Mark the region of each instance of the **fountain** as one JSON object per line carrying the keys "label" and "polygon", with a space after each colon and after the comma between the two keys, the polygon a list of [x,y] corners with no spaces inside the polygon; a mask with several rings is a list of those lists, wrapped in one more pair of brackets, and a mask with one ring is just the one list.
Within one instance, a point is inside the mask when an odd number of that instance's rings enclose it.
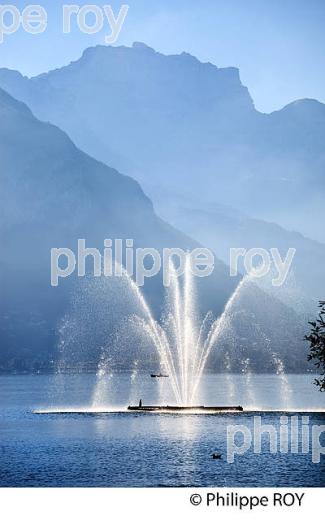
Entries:
{"label": "fountain", "polygon": [[193,409],[197,409],[213,411],[241,411],[242,407],[238,406],[222,407],[207,407],[197,406],[196,402],[199,387],[210,352],[223,328],[231,310],[233,303],[247,281],[247,276],[243,278],[228,301],[222,315],[214,321],[211,312],[207,313],[200,325],[196,322],[198,314],[195,306],[196,298],[190,261],[191,257],[187,255],[185,263],[185,270],[181,281],[178,276],[173,262],[170,262],[170,285],[166,290],[166,306],[164,316],[161,323],[155,319],[141,291],[134,281],[122,266],[121,269],[128,282],[130,288],[138,301],[143,317],[135,316],[138,325],[150,338],[159,355],[161,372],[168,374],[168,378],[177,406],[129,406],[128,410],[147,411],[163,411]]}
{"label": "fountain", "polygon": [[[118,408],[119,412],[180,412],[201,413],[239,412],[244,409],[235,402],[235,386],[231,374],[232,364],[229,353],[235,354],[245,378],[245,390],[249,400],[249,409],[256,404],[251,375],[252,371],[251,360],[247,353],[241,358],[235,336],[232,331],[234,321],[238,314],[238,299],[243,291],[253,286],[254,273],[246,274],[237,286],[227,302],[222,313],[216,320],[210,311],[201,320],[196,305],[197,299],[191,265],[191,257],[187,254],[183,276],[179,277],[174,264],[170,261],[170,284],[166,289],[164,310],[160,320],[156,319],[140,288],[124,268],[119,266],[122,276],[118,284],[122,283],[123,291],[123,304],[129,294],[134,310],[132,316],[127,312],[128,322],[136,327],[139,334],[146,338],[147,347],[149,342],[156,351],[159,359],[159,374],[169,376],[158,382],[159,395],[158,404],[142,405],[139,401],[139,389],[135,388],[140,366],[137,360],[133,360],[133,367],[130,379],[131,389],[129,396],[131,405]],[[215,347],[222,348],[225,337],[230,332],[233,340],[232,349],[223,353],[224,365],[227,373],[226,382],[229,392],[229,406],[203,406],[198,404],[201,398],[200,393],[202,379],[211,352]],[[107,413],[118,409],[107,405],[107,395],[111,395],[118,380],[114,374],[114,348],[111,343],[104,346],[98,365],[95,385],[90,406],[84,409],[81,413]],[[290,390],[281,358],[271,350],[268,339],[263,331],[255,324],[258,333],[280,379],[282,392],[289,396],[285,405],[290,406]],[[117,334],[116,341],[119,346],[123,339],[121,334]],[[128,333],[123,320],[122,334]],[[71,413],[81,412],[72,407]],[[107,299],[106,288],[103,297]],[[166,390],[168,384],[168,399]],[[240,305],[239,312],[243,312]]]}

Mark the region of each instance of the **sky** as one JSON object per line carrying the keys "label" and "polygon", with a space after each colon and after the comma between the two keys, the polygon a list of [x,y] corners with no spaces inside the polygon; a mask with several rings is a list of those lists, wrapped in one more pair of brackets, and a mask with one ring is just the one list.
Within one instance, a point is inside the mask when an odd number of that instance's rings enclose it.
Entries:
{"label": "sky", "polygon": [[[314,98],[325,103],[325,0],[133,0],[96,2],[92,0],[88,4],[95,4],[100,7],[110,4],[116,16],[124,2],[130,7],[117,41],[114,45],[131,45],[135,41],[141,41],[165,54],[174,54],[187,51],[202,61],[209,61],[219,67],[235,66],[239,68],[242,83],[247,86],[258,110],[268,112],[279,109],[296,99],[305,98]],[[62,4],[68,4],[67,0],[37,0],[47,10],[48,22],[46,30],[43,34],[35,35],[28,34],[21,28],[13,34],[4,36],[4,41],[0,45],[0,66],[18,70],[29,77],[59,67],[79,58],[85,48],[104,43],[104,36],[110,33],[108,21],[100,33],[89,35],[83,34],[72,19],[70,34],[62,34]],[[13,2],[8,0],[8,4],[14,5],[21,11],[27,5],[37,3],[19,0]],[[88,5],[83,1],[73,1],[79,6]]]}

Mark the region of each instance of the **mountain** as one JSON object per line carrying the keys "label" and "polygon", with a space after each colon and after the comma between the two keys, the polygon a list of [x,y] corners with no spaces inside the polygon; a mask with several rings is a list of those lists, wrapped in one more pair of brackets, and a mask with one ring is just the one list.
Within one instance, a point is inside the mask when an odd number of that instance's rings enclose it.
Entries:
{"label": "mountain", "polygon": [[[191,250],[195,243],[155,216],[151,201],[145,195],[136,181],[91,158],[76,148],[67,135],[53,125],[39,122],[27,107],[0,89],[0,115],[1,119],[0,138],[1,171],[0,176],[0,201],[1,213],[0,234],[2,247],[0,280],[2,289],[0,334],[1,350],[1,361],[16,359],[33,359],[34,354],[41,359],[54,355],[56,328],[68,305],[74,286],[78,281],[74,278],[56,287],[50,287],[50,248],[55,247],[69,247],[76,253],[78,238],[85,238],[87,247],[96,247],[103,252],[105,238],[133,238],[135,247],[180,247]],[[215,282],[220,292],[219,304],[213,299],[220,311],[236,281],[227,278],[225,265],[217,261]],[[156,282],[152,282],[147,289],[153,300],[158,299],[160,289],[154,290]]]}
{"label": "mountain", "polygon": [[[323,274],[323,267],[325,260],[325,245],[317,241],[307,238],[298,232],[287,230],[277,224],[254,218],[233,208],[217,203],[203,206],[198,197],[184,198],[169,196],[161,198],[160,203],[156,208],[163,217],[168,219],[171,224],[193,238],[200,241],[216,253],[219,258],[229,265],[230,259],[230,248],[243,248],[247,250],[255,248],[262,248],[269,251],[276,246],[283,260],[290,248],[296,249],[288,282],[280,291],[279,287],[273,288],[268,277],[268,286],[264,284],[264,290],[272,290],[273,294],[280,298],[286,298],[285,290],[289,290],[291,302],[287,298],[286,303],[292,305],[296,310],[304,308],[307,315],[312,316],[317,312],[317,302],[322,299],[325,292],[325,280]],[[240,272],[246,273],[241,261],[239,265]],[[295,297],[293,298],[293,288]]]}
{"label": "mountain", "polygon": [[99,46],[87,49],[79,60],[57,70],[29,79],[16,72],[5,69],[0,70],[0,85],[17,98],[27,103],[38,118],[56,124],[68,133],[80,148],[100,160],[114,166],[138,180],[156,203],[162,190],[171,190],[174,196],[191,196],[196,192],[202,201],[201,209],[210,204],[220,203],[228,205],[255,218],[273,222],[325,242],[322,218],[325,184],[324,176],[325,154],[323,145],[325,134],[325,105],[313,100],[298,100],[276,112],[265,114],[257,111],[247,89],[241,83],[238,68],[219,68],[210,63],[203,63],[188,54],[165,56],[141,43],[135,43],[132,48]]}
{"label": "mountain", "polygon": [[[108,315],[120,310],[117,320],[126,306],[125,294],[119,290],[115,295],[106,289],[107,280],[95,279],[100,285],[101,297],[87,288],[87,281],[74,276],[61,281],[58,287],[50,286],[50,249],[54,247],[69,247],[75,252],[78,238],[86,239],[88,247],[96,247],[102,251],[105,238],[133,238],[136,247],[179,247],[190,250],[198,244],[156,216],[151,202],[145,195],[137,182],[87,155],[78,149],[66,134],[52,124],[38,121],[27,106],[0,89],[0,155],[1,159],[0,180],[0,206],[1,210],[0,235],[2,250],[0,261],[1,308],[0,319],[0,368],[22,370],[46,366],[58,355],[57,344],[69,343],[66,333],[71,340],[69,315],[73,315],[76,326],[71,339],[79,345],[83,344],[89,362],[96,363],[101,348],[116,324],[108,328],[109,323],[103,308],[108,308]],[[272,369],[269,353],[264,351],[265,337],[259,332],[265,328],[269,345],[285,359],[289,370],[304,370],[306,366],[305,350],[301,346],[302,331],[300,318],[292,309],[252,285],[242,296],[240,312],[244,318],[237,333],[246,346],[253,342],[260,355],[255,359],[256,369]],[[237,285],[239,278],[230,278],[225,264],[217,260],[213,276],[199,279],[198,288],[201,314],[211,309],[218,316]],[[160,314],[163,289],[160,277],[154,277],[145,284],[144,291],[156,315]],[[269,321],[269,313],[277,327],[263,326]],[[127,355],[124,359],[125,366],[129,366]]]}

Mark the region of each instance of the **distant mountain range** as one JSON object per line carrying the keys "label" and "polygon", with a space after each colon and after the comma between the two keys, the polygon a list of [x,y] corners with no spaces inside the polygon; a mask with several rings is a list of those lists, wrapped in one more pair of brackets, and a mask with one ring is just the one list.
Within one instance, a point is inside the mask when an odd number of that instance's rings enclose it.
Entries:
{"label": "distant mountain range", "polygon": [[[109,290],[102,289],[101,297],[87,289],[87,283],[74,277],[67,279],[56,288],[50,286],[50,247],[69,247],[75,251],[77,238],[86,238],[88,246],[102,248],[104,238],[134,238],[136,246],[192,248],[198,244],[158,218],[149,199],[145,196],[138,183],[80,151],[65,133],[55,126],[37,120],[28,107],[0,89],[0,155],[1,159],[0,180],[0,203],[1,211],[0,234],[2,249],[0,265],[1,304],[0,325],[0,370],[28,370],[46,366],[58,355],[57,345],[63,341],[70,345],[73,354],[75,344],[82,346],[87,362],[95,362],[104,343],[117,325],[107,320],[113,311],[126,309],[125,293],[112,296]],[[223,340],[223,347],[232,351],[234,369],[241,369],[240,359],[233,347],[233,340],[237,338],[236,347],[245,356],[253,346],[255,353],[253,363],[255,370],[275,370],[274,364],[265,345],[266,335],[268,349],[272,349],[284,359],[289,370],[306,370],[306,355],[301,340],[303,333],[300,317],[294,310],[253,285],[240,298],[239,318],[232,326],[233,335]],[[201,313],[211,310],[218,316],[238,282],[238,278],[230,278],[226,265],[216,259],[215,275],[200,281],[198,288]],[[164,294],[160,278],[150,280],[143,289],[155,313],[159,315]],[[62,338],[62,323],[65,318],[75,324],[75,333]],[[217,370],[222,368],[221,360],[217,361],[218,351],[211,358],[210,366]],[[129,367],[132,354],[130,350],[123,357],[124,367]],[[76,294],[83,294],[79,301]]]}
{"label": "distant mountain range", "polygon": [[[282,299],[297,310],[304,308],[305,312],[312,316],[315,312],[315,303],[322,299],[325,292],[325,278],[323,274],[323,268],[325,261],[325,244],[310,239],[295,231],[289,231],[275,223],[260,220],[221,204],[200,204],[200,198],[194,196],[190,198],[182,197],[175,198],[167,195],[164,199],[163,195],[157,208],[160,214],[173,225],[195,239],[199,240],[214,251],[218,258],[222,259],[225,263],[229,263],[230,249],[234,247],[248,250],[252,248],[263,248],[269,251],[273,246],[277,248],[284,259],[290,247],[296,250],[291,270],[291,276],[286,285],[280,289],[271,287],[270,279],[263,289],[271,290],[274,295]],[[241,269],[244,273],[243,265],[239,264]],[[294,288],[295,298],[291,292]]]}
{"label": "distant mountain range", "polygon": [[[266,340],[269,350],[280,353],[289,370],[306,370],[306,347],[301,343],[307,321],[313,315],[317,299],[325,299],[325,282],[322,271],[325,260],[325,237],[322,223],[325,191],[325,105],[313,100],[299,100],[270,115],[257,112],[248,91],[241,83],[238,69],[231,67],[221,69],[210,63],[202,63],[188,53],[166,57],[141,43],[135,43],[132,48],[99,46],[87,49],[79,60],[61,68],[33,78],[24,77],[17,71],[0,69],[1,239],[6,249],[1,258],[1,284],[5,296],[0,321],[0,366],[21,367],[47,362],[55,356],[59,321],[71,311],[78,329],[91,331],[91,337],[84,334],[84,351],[94,360],[96,348],[109,332],[106,318],[95,326],[92,313],[77,316],[70,303],[76,291],[76,280],[68,280],[57,289],[49,287],[49,251],[52,246],[76,248],[76,238],[86,238],[90,246],[102,248],[104,238],[133,238],[137,246],[162,248],[175,246],[190,249],[199,243],[212,248],[218,257],[214,277],[200,281],[201,311],[219,314],[238,281],[228,276],[229,247],[277,247],[283,257],[290,246],[297,249],[290,281],[278,291],[262,281],[241,296],[236,310],[237,320],[232,326],[232,338],[224,338],[223,347],[229,354],[234,341],[243,358],[254,348],[255,370],[270,370],[269,357],[262,351]],[[159,314],[162,298],[161,280],[149,280],[144,290],[155,311]],[[221,349],[210,361],[216,371],[222,364]],[[233,350],[232,366],[240,370],[240,363]]]}
{"label": "distant mountain range", "polygon": [[[41,358],[54,351],[56,330],[60,318],[64,315],[75,281],[68,281],[57,288],[50,287],[50,248],[55,247],[69,247],[76,252],[78,238],[85,238],[87,247],[98,247],[102,252],[105,238],[134,238],[136,246],[192,248],[195,243],[158,218],[154,213],[151,201],[145,196],[138,183],[88,156],[76,148],[67,135],[53,125],[39,122],[27,107],[0,89],[0,111],[1,123],[0,132],[1,182],[0,199],[1,214],[0,231],[2,250],[0,261],[1,301],[0,339],[2,360],[15,358],[15,352],[24,352],[23,359],[33,357],[38,350]],[[219,276],[216,281],[223,296],[219,305],[225,300],[235,282]],[[226,273],[226,267],[219,262],[220,270]]]}
{"label": "distant mountain range", "polygon": [[132,48],[99,46],[87,49],[79,60],[57,70],[29,79],[16,72],[5,69],[0,70],[0,85],[18,99],[27,103],[39,119],[54,123],[67,132],[82,150],[139,180],[156,205],[162,189],[172,192],[173,199],[198,194],[203,212],[207,205],[222,203],[254,218],[267,220],[325,242],[324,227],[322,223],[325,189],[325,105],[310,99],[298,100],[278,111],[266,115],[257,111],[247,89],[241,83],[238,69],[232,67],[220,69],[210,63],[202,63],[189,54],[165,56],[141,43],[135,43]]}

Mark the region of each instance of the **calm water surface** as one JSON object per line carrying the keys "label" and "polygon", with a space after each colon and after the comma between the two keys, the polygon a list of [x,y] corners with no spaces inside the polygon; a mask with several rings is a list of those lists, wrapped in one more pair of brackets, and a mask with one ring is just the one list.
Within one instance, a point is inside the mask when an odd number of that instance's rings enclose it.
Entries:
{"label": "calm water surface", "polygon": [[[252,447],[244,455],[235,457],[233,465],[227,462],[227,425],[244,425],[253,433],[254,413],[218,415],[123,414],[119,413],[87,415],[50,414],[36,415],[31,412],[38,409],[91,407],[95,401],[96,406],[119,409],[142,398],[144,404],[155,404],[169,398],[166,381],[155,381],[146,375],[114,374],[113,379],[100,381],[96,388],[96,377],[92,375],[62,376],[31,375],[0,376],[0,486],[7,486],[248,486],[325,486],[325,466],[324,455],[319,464],[312,463],[311,454],[270,453],[268,436],[262,437],[262,454],[254,454]],[[287,381],[278,376],[244,376],[206,375],[203,380],[199,405],[242,404],[245,408],[271,410],[309,410],[308,414],[298,413],[300,422],[302,415],[309,416],[309,427],[325,424],[325,414],[319,410],[325,409],[325,397],[311,384],[312,376],[289,376]],[[263,423],[274,426],[279,433],[280,416],[287,415],[289,422],[293,413],[271,413],[264,411],[259,414]],[[221,460],[213,460],[211,454],[216,451],[222,454]],[[325,432],[320,441],[325,445]]]}

